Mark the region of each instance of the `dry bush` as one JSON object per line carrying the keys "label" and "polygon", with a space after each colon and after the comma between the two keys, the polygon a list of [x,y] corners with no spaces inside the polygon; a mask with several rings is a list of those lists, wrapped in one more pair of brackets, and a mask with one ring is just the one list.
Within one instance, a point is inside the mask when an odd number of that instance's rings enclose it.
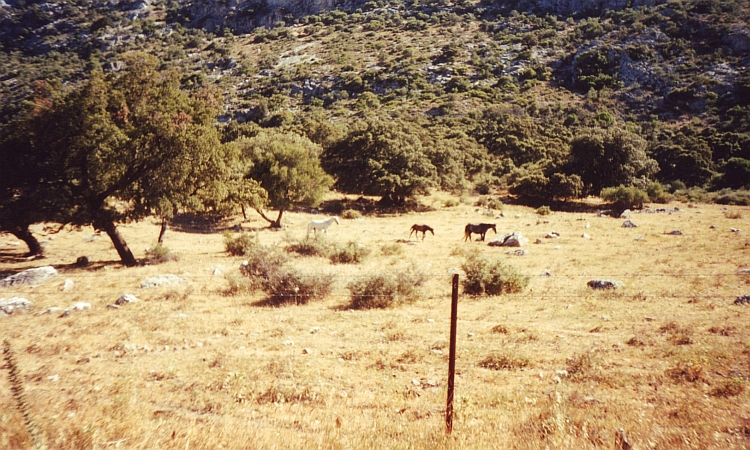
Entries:
{"label": "dry bush", "polygon": [[226,231],[223,235],[225,248],[228,253],[235,256],[241,256],[245,255],[254,247],[258,244],[256,238],[251,235],[246,233],[242,233],[236,236],[231,231]]}
{"label": "dry bush", "polygon": [[480,295],[484,293],[488,295],[498,295],[506,293],[517,293],[523,291],[528,285],[530,281],[529,277],[522,274],[513,266],[497,261],[490,261],[476,253],[469,256],[462,266],[462,268],[466,275],[463,281],[464,292],[471,295]]}
{"label": "dry bush", "polygon": [[385,256],[394,256],[403,254],[404,251],[402,246],[397,243],[392,243],[388,244],[381,245],[381,253]]}
{"label": "dry bush", "polygon": [[714,397],[730,397],[737,396],[743,393],[745,388],[745,380],[739,376],[735,376],[723,381],[717,386],[711,390],[710,395]]}
{"label": "dry bush", "polygon": [[571,379],[582,381],[589,378],[594,375],[595,365],[593,355],[589,352],[576,354],[571,357],[566,359],[566,369]]}
{"label": "dry bush", "polygon": [[728,219],[742,219],[743,215],[742,215],[741,211],[725,211],[724,216]]}
{"label": "dry bush", "polygon": [[357,219],[362,218],[362,216],[361,212],[353,209],[347,209],[341,213],[341,217],[344,219]]}
{"label": "dry bush", "polygon": [[350,293],[352,309],[363,309],[388,308],[411,302],[416,299],[420,286],[424,279],[422,275],[411,271],[373,275],[350,283],[347,287]]}
{"label": "dry bush", "polygon": [[510,370],[528,367],[530,363],[529,359],[525,356],[507,352],[505,353],[498,353],[490,355],[478,363],[479,366],[483,368],[495,370]]}
{"label": "dry bush", "polygon": [[331,245],[324,237],[320,237],[313,240],[307,239],[300,241],[293,241],[288,244],[286,248],[286,252],[295,253],[305,256],[313,256],[328,257]]}
{"label": "dry bush", "polygon": [[172,261],[176,261],[179,259],[177,254],[175,253],[167,247],[162,245],[161,243],[157,243],[146,250],[146,255],[145,262],[152,264],[158,264],[167,262]]}
{"label": "dry bush", "polygon": [[256,285],[260,285],[273,273],[283,266],[289,258],[285,255],[272,249],[260,246],[252,246],[245,255],[247,259],[240,265],[240,272],[251,279]]}
{"label": "dry bush", "polygon": [[350,241],[344,246],[335,246],[330,250],[329,259],[335,264],[357,264],[362,262],[364,258],[370,254],[370,250],[364,246],[356,242]]}
{"label": "dry bush", "polygon": [[663,334],[668,334],[667,340],[674,345],[690,345],[694,343],[692,337],[693,331],[691,326],[679,326],[676,322],[672,321],[657,329]]}
{"label": "dry bush", "polygon": [[635,337],[632,337],[627,341],[625,343],[630,346],[639,347],[643,347],[647,344],[637,336],[633,336]]}
{"label": "dry bush", "polygon": [[703,380],[703,369],[701,365],[690,362],[681,362],[676,367],[669,369],[665,372],[666,376],[676,381],[688,382],[692,383]]}
{"label": "dry bush", "polygon": [[494,326],[491,330],[492,333],[503,334],[508,334],[508,329],[505,325],[501,324],[497,324],[499,325]]}
{"label": "dry bush", "polygon": [[330,294],[334,278],[330,275],[305,275],[298,272],[297,270],[288,268],[279,268],[269,273],[262,286],[264,291],[268,294],[266,302],[272,305],[277,306],[285,304],[305,304],[312,300],[321,299]]}

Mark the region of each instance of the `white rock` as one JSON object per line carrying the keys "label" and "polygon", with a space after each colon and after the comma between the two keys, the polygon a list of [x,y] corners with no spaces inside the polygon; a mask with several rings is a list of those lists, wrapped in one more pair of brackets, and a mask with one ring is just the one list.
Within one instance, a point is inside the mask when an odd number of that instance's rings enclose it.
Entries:
{"label": "white rock", "polygon": [[69,279],[66,279],[62,287],[62,291],[64,292],[68,292],[72,290],[75,284],[73,280]]}
{"label": "white rock", "polygon": [[139,301],[139,300],[135,295],[131,294],[124,294],[115,301],[116,306],[117,305],[121,305],[129,303],[135,303]]}
{"label": "white rock", "polygon": [[8,315],[15,313],[13,312],[28,311],[33,308],[33,303],[29,300],[24,298],[18,297],[13,297],[9,299],[0,298],[0,311]]}
{"label": "white rock", "polygon": [[591,238],[590,235],[586,234],[588,233],[583,233],[581,237],[585,239],[589,239]]}
{"label": "white rock", "polygon": [[8,287],[16,285],[38,285],[48,280],[57,276],[58,274],[57,270],[51,266],[38,267],[40,268],[29,269],[8,277],[0,281],[0,287]]}
{"label": "white rock", "polygon": [[141,288],[153,288],[161,286],[180,284],[189,282],[185,278],[170,274],[166,274],[162,275],[159,275],[155,277],[151,277],[146,279],[141,282]]}

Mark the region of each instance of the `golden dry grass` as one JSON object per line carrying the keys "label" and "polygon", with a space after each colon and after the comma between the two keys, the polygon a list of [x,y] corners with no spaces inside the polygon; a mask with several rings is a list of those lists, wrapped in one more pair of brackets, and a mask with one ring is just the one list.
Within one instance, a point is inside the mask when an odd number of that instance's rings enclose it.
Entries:
{"label": "golden dry grass", "polygon": [[[682,211],[674,214],[635,214],[636,229],[621,228],[622,220],[581,213],[556,213],[539,219],[531,208],[505,205],[503,219],[481,216],[467,203],[445,209],[446,193],[421,199],[437,209],[431,212],[366,217],[332,226],[326,238],[344,244],[353,240],[371,249],[369,257],[359,265],[333,265],[327,259],[293,256],[291,264],[302,271],[334,275],[333,294],[304,306],[258,307],[264,293],[231,296],[223,294],[243,258],[227,256],[221,233],[168,232],[165,243],[180,259],[159,265],[123,269],[107,236],[85,243],[92,230],[62,231],[46,244],[47,259],[26,261],[12,236],[0,236],[0,272],[7,275],[28,268],[52,264],[61,272],[59,278],[37,287],[0,288],[0,297],[24,296],[35,303],[34,312],[0,318],[0,340],[8,338],[16,355],[31,413],[49,448],[139,448],[180,449],[231,448],[558,449],[616,448],[617,429],[624,429],[628,442],[638,449],[750,448],[750,327],[748,306],[733,306],[734,297],[750,293],[750,275],[738,275],[738,269],[750,266],[750,225],[726,212],[750,214],[748,208],[676,204]],[[446,437],[444,421],[450,304],[450,271],[460,268],[468,250],[511,263],[532,279],[522,294],[460,299],[454,433]],[[405,270],[419,266],[427,278],[417,302],[390,310],[349,311],[347,282],[376,273]],[[512,256],[478,242],[462,243],[465,223],[496,221],[499,233],[520,231],[530,238],[527,256]],[[0,375],[0,448],[30,448],[33,444],[11,395],[6,369]],[[303,239],[311,214],[288,213],[285,231],[259,231],[260,244],[284,248],[290,241]],[[147,221],[121,226],[121,231],[139,258],[156,239],[159,225]],[[187,286],[140,289],[142,279],[167,272],[188,278]],[[625,288],[601,293],[585,286],[591,278],[610,278],[625,282]],[[430,224],[436,233],[413,245],[404,243],[414,222]],[[91,311],[34,315],[54,306],[65,308],[78,301],[92,303]],[[105,307],[124,293],[134,293],[141,301],[116,310]],[[84,254],[93,262],[88,268],[76,268],[72,263]],[[76,283],[69,293],[60,289],[66,278]],[[544,239],[553,230],[562,234],[560,239]],[[243,227],[263,226],[255,219]],[[730,233],[730,227],[745,229],[743,233]],[[678,228],[683,236],[665,235]]]}

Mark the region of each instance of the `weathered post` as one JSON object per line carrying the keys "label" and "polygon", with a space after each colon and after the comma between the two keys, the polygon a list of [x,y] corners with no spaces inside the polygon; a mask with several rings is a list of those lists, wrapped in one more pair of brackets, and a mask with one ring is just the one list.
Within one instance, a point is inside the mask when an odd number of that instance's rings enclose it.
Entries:
{"label": "weathered post", "polygon": [[454,273],[452,280],[452,293],[451,316],[450,342],[449,361],[449,366],[446,414],[446,425],[448,434],[452,433],[453,418],[454,384],[456,349],[457,319],[458,291],[458,283],[459,275]]}

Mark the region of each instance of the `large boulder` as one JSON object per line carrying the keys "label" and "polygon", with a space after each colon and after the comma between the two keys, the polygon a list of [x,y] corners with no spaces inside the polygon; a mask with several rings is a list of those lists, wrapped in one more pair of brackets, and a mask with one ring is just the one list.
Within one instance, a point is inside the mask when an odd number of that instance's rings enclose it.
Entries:
{"label": "large boulder", "polygon": [[30,311],[33,307],[33,303],[25,298],[17,297],[13,297],[9,299],[0,298],[0,311],[6,315],[12,314],[18,311]]}
{"label": "large boulder", "polygon": [[503,235],[494,239],[487,244],[490,246],[513,247],[521,247],[528,243],[528,238],[524,237],[521,232],[514,232],[512,233]]}
{"label": "large boulder", "polygon": [[51,266],[38,267],[40,268],[29,269],[8,277],[0,281],[0,287],[9,287],[19,285],[30,285],[32,286],[42,284],[50,279],[55,278],[58,274],[57,270]]}

